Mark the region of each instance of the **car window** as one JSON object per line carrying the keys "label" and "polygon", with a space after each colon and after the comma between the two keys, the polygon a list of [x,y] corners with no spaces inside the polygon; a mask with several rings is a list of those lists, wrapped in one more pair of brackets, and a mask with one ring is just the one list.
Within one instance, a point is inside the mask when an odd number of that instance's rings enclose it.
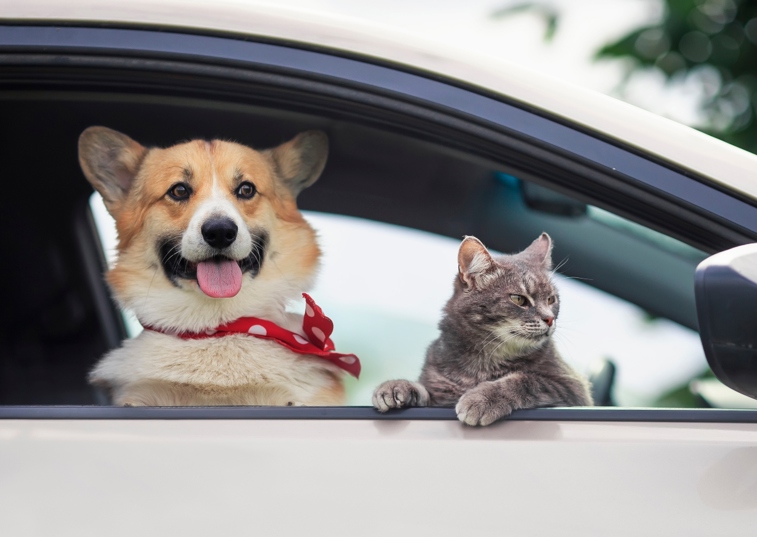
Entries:
{"label": "car window", "polygon": [[[317,231],[323,252],[322,265],[318,281],[311,294],[335,323],[333,338],[338,350],[354,353],[361,358],[363,369],[360,380],[346,379],[349,405],[369,405],[373,389],[382,381],[392,378],[418,378],[423,361],[426,347],[438,334],[437,325],[442,307],[451,294],[457,259],[458,240],[414,229],[353,217],[304,210],[306,217]],[[588,375],[603,359],[612,361],[617,369],[613,399],[620,406],[698,406],[687,385],[694,379],[710,376],[697,332],[668,319],[652,315],[630,302],[598,289],[579,279],[565,277],[558,273],[555,277],[561,294],[561,312],[555,339],[562,356],[579,371]],[[687,257],[698,263],[705,254],[681,242],[596,207],[588,207],[583,218],[598,226],[605,226],[648,242],[674,255]],[[93,194],[90,204],[110,263],[113,259],[116,232],[98,194]],[[136,319],[126,313],[126,320],[130,337],[142,330]],[[303,304],[292,304],[292,310],[303,309]],[[652,271],[656,260],[649,259],[649,266]],[[556,263],[571,261],[556,259]]]}
{"label": "car window", "polygon": [[[12,176],[26,177],[28,162],[38,162],[36,175],[45,196],[29,197],[24,181],[13,181],[3,203],[8,263],[5,291],[1,401],[6,404],[90,404],[95,400],[86,375],[99,357],[142,328],[131,318],[125,331],[102,280],[100,253],[85,206],[91,192],[75,157],[75,141],[85,127],[98,124],[116,128],[153,147],[188,138],[227,138],[254,147],[270,147],[304,130],[321,129],[329,135],[331,151],[323,177],[298,200],[318,229],[325,253],[321,277],[312,294],[336,323],[334,338],[340,350],[360,354],[366,368],[359,383],[347,378],[350,405],[366,404],[376,383],[391,377],[417,377],[427,345],[435,338],[440,309],[450,295],[458,243],[463,234],[478,235],[491,249],[514,253],[546,230],[554,238],[557,264],[566,261],[559,281],[564,303],[555,340],[567,360],[587,374],[598,359],[612,360],[619,368],[614,398],[619,405],[687,406],[700,404],[688,385],[710,381],[697,336],[693,284],[695,266],[708,254],[633,221],[641,222],[712,252],[754,239],[754,208],[727,189],[716,188],[696,166],[683,170],[678,159],[665,163],[621,137],[611,140],[558,114],[459,84],[373,62],[275,44],[177,33],[71,28],[50,34],[49,29],[18,26],[5,34],[31,46],[30,62],[3,101],[4,137]],[[101,57],[93,64],[69,43],[95,38],[93,44],[118,35],[122,54]],[[73,60],[39,69],[37,52],[45,47]],[[95,200],[91,204],[110,251],[115,237]],[[211,43],[218,58],[226,58],[209,69],[202,58]],[[545,184],[598,205],[590,206],[543,189]],[[60,85],[63,70],[71,78]],[[38,124],[50,127],[40,136]]]}

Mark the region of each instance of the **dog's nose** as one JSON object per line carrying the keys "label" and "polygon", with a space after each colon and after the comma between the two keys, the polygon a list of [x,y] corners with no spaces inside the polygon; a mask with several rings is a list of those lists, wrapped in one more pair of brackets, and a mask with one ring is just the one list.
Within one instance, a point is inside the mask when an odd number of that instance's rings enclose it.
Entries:
{"label": "dog's nose", "polygon": [[227,247],[233,243],[236,238],[238,230],[238,226],[229,218],[213,218],[206,221],[201,227],[201,232],[203,237],[207,244],[216,249],[222,249]]}

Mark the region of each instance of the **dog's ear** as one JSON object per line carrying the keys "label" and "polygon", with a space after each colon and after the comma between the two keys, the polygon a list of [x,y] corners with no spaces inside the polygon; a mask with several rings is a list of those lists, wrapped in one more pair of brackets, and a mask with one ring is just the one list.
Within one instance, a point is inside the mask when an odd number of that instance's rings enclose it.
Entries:
{"label": "dog's ear", "polygon": [[321,131],[307,131],[299,134],[293,139],[265,152],[273,161],[277,174],[295,197],[305,188],[310,186],[318,179],[324,168],[327,160],[329,143],[327,135]]}
{"label": "dog's ear", "polygon": [[120,209],[121,205],[132,185],[135,176],[146,153],[147,149],[127,136],[114,130],[98,126],[94,126],[86,129],[79,137],[78,148],[80,165],[87,179],[102,196],[106,206],[111,215],[115,218]]}

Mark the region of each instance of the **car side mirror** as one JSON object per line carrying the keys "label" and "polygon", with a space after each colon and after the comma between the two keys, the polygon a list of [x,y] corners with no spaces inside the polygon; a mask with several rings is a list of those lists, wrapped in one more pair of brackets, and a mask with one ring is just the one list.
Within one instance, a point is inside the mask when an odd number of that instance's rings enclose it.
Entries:
{"label": "car side mirror", "polygon": [[695,284],[695,293],[700,334],[706,357],[711,368],[719,380],[732,389],[757,400],[757,244],[750,244],[731,249],[714,255],[702,261],[696,269]]}

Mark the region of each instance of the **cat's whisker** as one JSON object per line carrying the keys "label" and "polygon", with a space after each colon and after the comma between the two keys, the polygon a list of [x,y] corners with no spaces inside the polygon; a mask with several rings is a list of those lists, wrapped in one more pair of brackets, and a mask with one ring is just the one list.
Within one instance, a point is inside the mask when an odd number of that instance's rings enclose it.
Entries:
{"label": "cat's whisker", "polygon": [[480,363],[484,363],[491,362],[496,353],[503,343],[496,340],[489,343],[489,348],[483,348],[476,354],[476,358]]}
{"label": "cat's whisker", "polygon": [[490,345],[495,342],[498,338],[498,334],[494,331],[490,331],[482,340],[479,340],[469,347],[468,348],[469,353],[470,351],[476,352],[477,359],[486,349]]}
{"label": "cat's whisker", "polygon": [[571,279],[583,281],[593,281],[593,279],[592,278],[588,278],[573,276],[568,276],[560,273],[560,277],[564,279]]}
{"label": "cat's whisker", "polygon": [[562,268],[569,261],[569,257],[565,257],[551,272],[551,276],[558,272],[560,268]]}
{"label": "cat's whisker", "polygon": [[571,323],[565,322],[561,322],[559,326],[560,326],[560,330],[571,330],[575,331],[578,330],[574,327],[569,324]]}
{"label": "cat's whisker", "polygon": [[470,351],[475,351],[479,344],[481,348],[477,354],[479,355],[484,352],[487,346],[495,342],[499,337],[496,331],[491,331],[484,339],[476,343],[467,349]]}
{"label": "cat's whisker", "polygon": [[552,338],[556,341],[571,343],[569,337],[566,335],[562,333],[558,334],[553,334]]}
{"label": "cat's whisker", "polygon": [[511,333],[506,337],[502,337],[497,334],[497,340],[499,343],[492,351],[489,355],[485,357],[487,360],[491,360],[503,346],[518,337],[523,337],[519,334],[515,333]]}
{"label": "cat's whisker", "polygon": [[491,360],[498,351],[505,345],[511,341],[516,337],[514,336],[509,337],[509,338],[501,340],[497,346],[490,352],[488,356],[484,357],[488,360]]}
{"label": "cat's whisker", "polygon": [[495,340],[498,336],[496,332],[492,331],[480,342],[480,343],[482,347],[484,347],[488,344]]}
{"label": "cat's whisker", "polygon": [[569,338],[565,337],[566,336],[562,334],[557,337],[553,336],[556,343],[559,343],[558,347],[560,347],[562,351],[566,353],[568,362],[577,363],[573,358],[573,354],[571,350],[573,346],[570,342]]}

